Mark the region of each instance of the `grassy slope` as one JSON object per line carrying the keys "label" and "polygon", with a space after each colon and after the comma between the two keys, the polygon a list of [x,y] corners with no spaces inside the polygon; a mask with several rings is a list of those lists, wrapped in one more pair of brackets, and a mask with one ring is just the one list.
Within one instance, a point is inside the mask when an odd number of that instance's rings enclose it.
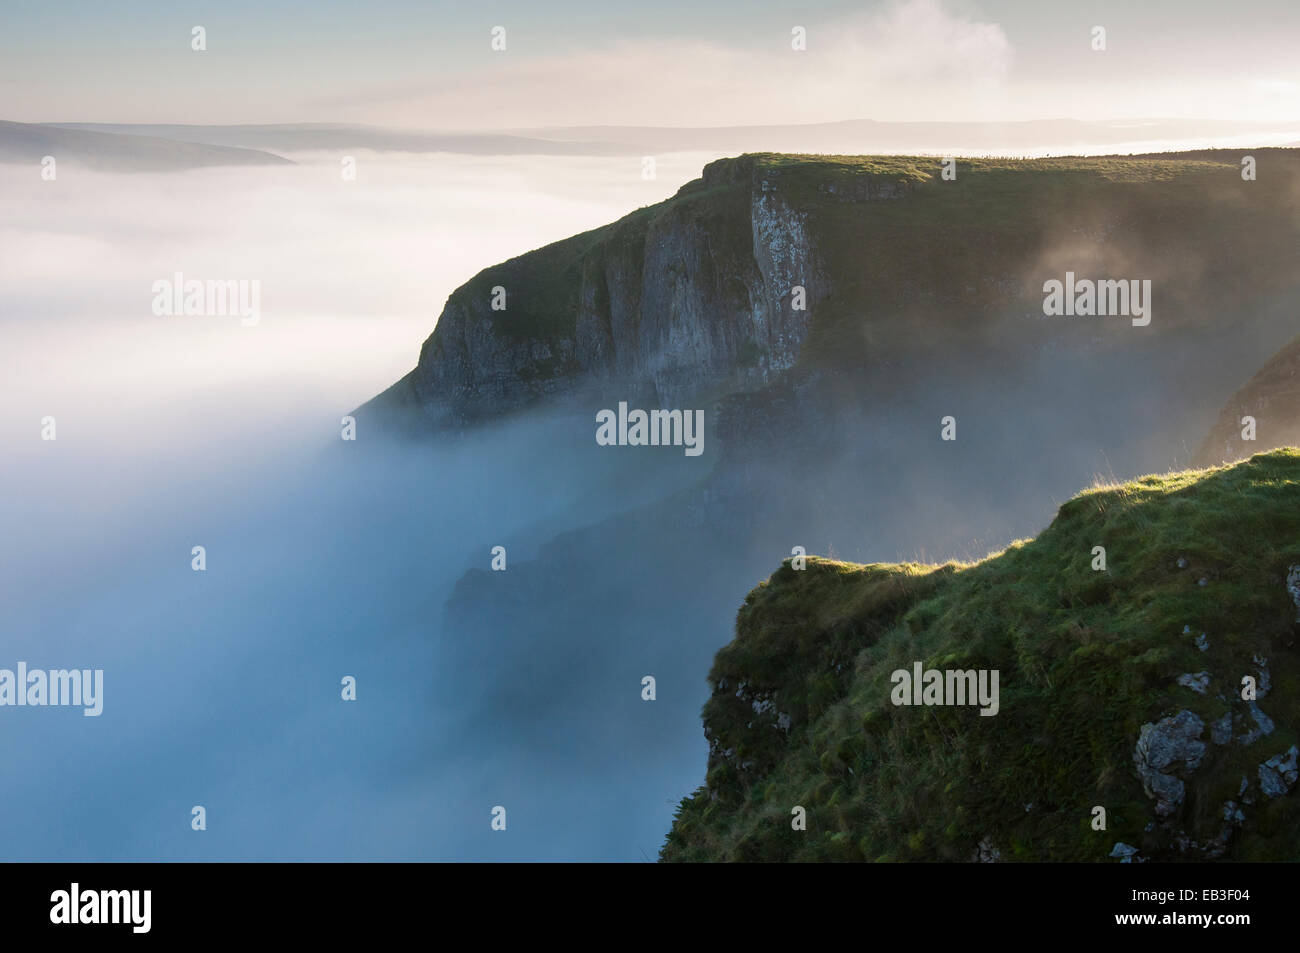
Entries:
{"label": "grassy slope", "polygon": [[[1044,533],[973,565],[857,565],[814,559],[799,573],[787,564],[749,594],[738,615],[736,639],[719,652],[709,679],[716,689],[704,710],[706,735],[735,758],[711,757],[707,785],[683,801],[661,856],[667,860],[969,860],[978,841],[988,836],[1007,860],[1102,860],[1118,840],[1154,851],[1161,832],[1143,832],[1154,813],[1133,768],[1133,750],[1141,726],[1187,707],[1209,722],[1229,709],[1245,712],[1237,688],[1258,653],[1270,660],[1273,688],[1259,703],[1278,725],[1275,733],[1250,745],[1212,746],[1190,781],[1180,827],[1193,837],[1210,838],[1244,774],[1255,786],[1257,765],[1295,742],[1300,728],[1300,666],[1295,657],[1296,610],[1285,590],[1286,568],[1300,562],[1300,450],[1265,453],[1230,468],[1180,473],[1085,491],[1064,505]],[[973,707],[893,707],[889,675],[917,660],[929,668],[998,669],[1001,673],[1001,713],[981,718]],[[1244,828],[1227,856],[1234,859],[1300,859],[1300,793],[1270,801],[1256,790]],[[788,737],[750,703],[767,697],[794,721]],[[1175,684],[1178,674],[1205,669],[1214,676],[1207,696]],[[1109,830],[1095,833],[1089,824],[1095,804],[1108,808]],[[807,831],[791,831],[790,810],[796,804],[808,809]],[[1092,547],[1106,546],[1108,570],[1092,571]],[[1202,654],[1192,640],[1203,630],[1212,647]]]}

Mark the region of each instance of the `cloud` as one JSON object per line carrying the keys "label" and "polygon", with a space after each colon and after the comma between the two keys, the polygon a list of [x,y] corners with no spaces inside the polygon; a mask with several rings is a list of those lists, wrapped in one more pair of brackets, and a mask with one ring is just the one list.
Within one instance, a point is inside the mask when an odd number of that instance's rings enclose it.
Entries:
{"label": "cloud", "polygon": [[720,125],[832,121],[868,115],[901,118],[919,99],[942,98],[950,109],[975,104],[1001,86],[1010,69],[1013,50],[1001,26],[953,13],[938,0],[901,0],[881,10],[825,23],[807,22],[807,50],[791,50],[788,33],[777,34],[766,48],[731,46],[693,36],[668,39],[626,41],[578,55],[520,59],[508,50],[495,56],[493,66],[438,79],[437,83],[392,85],[309,104],[339,110],[345,119],[399,124],[427,124],[434,115],[439,127],[484,128],[578,124]]}

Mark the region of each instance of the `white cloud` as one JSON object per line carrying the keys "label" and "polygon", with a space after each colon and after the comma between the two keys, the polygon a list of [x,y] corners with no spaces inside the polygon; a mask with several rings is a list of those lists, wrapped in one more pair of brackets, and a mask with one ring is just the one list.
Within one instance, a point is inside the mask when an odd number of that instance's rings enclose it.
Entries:
{"label": "white cloud", "polygon": [[1009,71],[1013,50],[1001,26],[952,13],[938,0],[899,0],[883,10],[829,23],[807,22],[807,50],[792,51],[788,34],[777,35],[766,49],[737,48],[693,37],[625,42],[577,56],[514,60],[508,51],[494,58],[493,66],[419,87],[403,86],[369,90],[347,101],[329,101],[350,120],[445,128],[496,128],[548,125],[718,125],[828,121],[859,117],[894,118],[914,117],[917,103],[942,101],[952,111],[978,107],[997,91]]}

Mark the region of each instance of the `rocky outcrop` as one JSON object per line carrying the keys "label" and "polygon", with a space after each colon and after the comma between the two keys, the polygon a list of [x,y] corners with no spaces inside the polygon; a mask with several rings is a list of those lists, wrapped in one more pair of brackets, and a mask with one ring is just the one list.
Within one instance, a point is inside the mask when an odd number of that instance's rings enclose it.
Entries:
{"label": "rocky outcrop", "polygon": [[1296,745],[1292,745],[1286,752],[1276,755],[1260,765],[1258,773],[1260,788],[1267,797],[1274,798],[1284,795],[1295,785],[1298,776],[1297,757],[1300,753]]}
{"label": "rocky outcrop", "polygon": [[1119,859],[1121,863],[1132,863],[1135,855],[1139,853],[1139,848],[1125,843],[1121,841],[1116,843],[1108,857]]}
{"label": "rocky outcrop", "polygon": [[[566,240],[485,270],[451,295],[414,371],[361,410],[414,410],[425,429],[455,429],[558,398],[594,393],[607,400],[640,400],[657,407],[686,407],[711,395],[758,388],[794,366],[808,331],[810,311],[831,289],[806,213],[792,206],[781,172],[744,157],[709,163],[700,179],[683,187],[673,199],[628,215],[612,225]],[[881,194],[878,200],[903,194],[902,185]]]}
{"label": "rocky outcrop", "polygon": [[1207,747],[1200,739],[1204,729],[1204,722],[1191,711],[1183,710],[1174,716],[1142,726],[1134,755],[1134,762],[1145,793],[1156,801],[1155,812],[1159,817],[1166,817],[1176,812],[1183,804],[1185,793],[1185,779],[1199,766]]}

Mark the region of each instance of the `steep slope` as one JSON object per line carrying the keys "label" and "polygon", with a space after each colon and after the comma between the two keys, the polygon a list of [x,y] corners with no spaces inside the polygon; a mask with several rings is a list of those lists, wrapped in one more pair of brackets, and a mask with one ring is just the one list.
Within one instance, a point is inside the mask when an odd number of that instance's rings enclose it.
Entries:
{"label": "steep slope", "polygon": [[[1110,859],[1300,859],[1300,793],[1293,792],[1300,727],[1300,665],[1294,642],[1300,627],[1300,452],[1291,449],[1260,455],[1230,468],[1185,472],[1088,490],[1066,503],[1045,532],[973,565],[862,565],[812,559],[802,571],[788,563],[750,593],[736,618],[736,638],[716,656],[703,720],[710,749],[706,784],[682,802],[661,856],[665,860],[1098,860]],[[999,710],[987,718],[972,706],[896,705],[892,674],[920,662],[924,669],[999,672]],[[792,828],[794,809],[806,810],[806,830]],[[1094,569],[1097,545],[1106,547],[1106,569]],[[1257,685],[1255,699],[1242,698],[1246,675]],[[1094,829],[1095,808],[1105,808],[1105,830]]]}
{"label": "steep slope", "polygon": [[427,424],[438,430],[482,421],[587,389],[673,406],[710,389],[755,387],[793,365],[807,330],[808,312],[786,308],[793,284],[804,282],[813,307],[823,286],[801,215],[788,207],[778,192],[754,190],[755,161],[748,159],[714,163],[670,200],[632,214],[611,225],[554,244],[483,271],[451,295],[432,335],[424,344],[417,369],[370,405],[371,409],[418,408]]}
{"label": "steep slope", "polygon": [[[1212,466],[1238,460],[1250,454],[1283,446],[1300,444],[1300,337],[1297,337],[1275,355],[1244,385],[1230,397],[1197,454],[1196,466]],[[1253,440],[1244,439],[1243,419],[1249,416],[1255,419],[1255,435]]]}

